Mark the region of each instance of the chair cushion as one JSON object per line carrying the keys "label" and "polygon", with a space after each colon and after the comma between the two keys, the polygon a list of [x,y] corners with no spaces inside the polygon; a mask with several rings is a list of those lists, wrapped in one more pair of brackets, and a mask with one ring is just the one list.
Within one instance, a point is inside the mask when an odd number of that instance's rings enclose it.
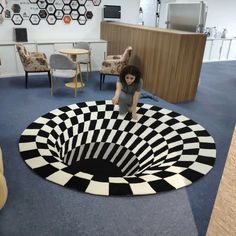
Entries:
{"label": "chair cushion", "polygon": [[118,60],[119,61],[115,60],[106,60],[104,61],[103,61],[100,72],[104,74],[119,75],[121,71],[125,65],[122,61]]}
{"label": "chair cushion", "polygon": [[54,77],[67,78],[72,78],[74,77],[76,72],[74,71],[76,70],[53,70],[52,76]]}

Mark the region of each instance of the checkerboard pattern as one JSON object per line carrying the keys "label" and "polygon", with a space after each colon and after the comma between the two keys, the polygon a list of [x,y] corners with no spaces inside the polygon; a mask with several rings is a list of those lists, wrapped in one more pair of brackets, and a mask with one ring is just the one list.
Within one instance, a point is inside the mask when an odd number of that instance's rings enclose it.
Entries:
{"label": "checkerboard pattern", "polygon": [[100,195],[138,195],[155,194],[162,191],[172,190],[187,186],[208,173],[213,167],[216,156],[216,147],[213,139],[203,127],[190,119],[173,111],[146,104],[137,104],[138,121],[132,120],[130,114],[119,115],[118,106],[113,106],[110,100],[104,101],[94,101],[74,104],[56,109],[40,117],[27,127],[22,134],[19,141],[19,150],[26,164],[42,177],[54,183],[88,193]]}

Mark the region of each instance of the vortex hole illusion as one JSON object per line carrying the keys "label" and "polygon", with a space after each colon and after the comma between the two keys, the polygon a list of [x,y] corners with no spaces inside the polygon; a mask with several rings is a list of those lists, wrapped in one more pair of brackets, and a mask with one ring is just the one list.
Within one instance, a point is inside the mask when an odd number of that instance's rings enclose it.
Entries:
{"label": "vortex hole illusion", "polygon": [[93,143],[85,144],[79,146],[74,149],[67,151],[64,156],[61,156],[62,161],[71,168],[73,168],[74,172],[79,172],[79,171],[94,175],[97,175],[107,177],[114,177],[133,176],[139,171],[140,165],[139,161],[136,155],[132,151],[127,148],[120,145],[114,143],[98,142]]}

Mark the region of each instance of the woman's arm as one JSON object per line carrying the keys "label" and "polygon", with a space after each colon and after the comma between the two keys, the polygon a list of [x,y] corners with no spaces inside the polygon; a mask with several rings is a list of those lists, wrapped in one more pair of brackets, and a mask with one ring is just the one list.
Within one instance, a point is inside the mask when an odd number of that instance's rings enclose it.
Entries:
{"label": "woman's arm", "polygon": [[116,83],[116,89],[114,97],[113,96],[112,101],[113,105],[114,105],[118,104],[120,95],[121,93],[122,85],[118,80]]}
{"label": "woman's arm", "polygon": [[133,96],[133,100],[131,110],[132,114],[132,118],[136,120],[137,119],[137,115],[136,111],[139,98],[141,93],[140,91],[136,91]]}
{"label": "woman's arm", "polygon": [[143,83],[143,80],[141,79],[137,90],[134,94],[133,96],[133,100],[131,110],[132,114],[132,118],[136,120],[137,119],[137,115],[136,111],[138,102],[140,96]]}

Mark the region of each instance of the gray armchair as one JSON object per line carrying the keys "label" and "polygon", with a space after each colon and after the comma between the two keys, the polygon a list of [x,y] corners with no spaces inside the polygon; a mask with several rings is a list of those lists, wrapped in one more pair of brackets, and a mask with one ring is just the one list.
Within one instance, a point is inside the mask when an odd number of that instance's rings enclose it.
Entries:
{"label": "gray armchair", "polygon": [[89,72],[91,72],[91,50],[88,42],[75,42],[74,44],[74,48],[79,48],[88,50],[88,54],[82,54],[77,56],[78,63],[83,64],[85,64],[87,67],[87,80],[89,76]]}
{"label": "gray armchair", "polygon": [[73,82],[67,87],[73,87],[74,89],[74,94],[76,98],[77,94],[77,88],[85,86],[82,80],[82,78],[80,82],[78,82],[77,77],[80,72],[79,71],[77,63],[71,60],[68,56],[60,54],[52,54],[50,57],[49,63],[51,67],[51,95],[53,95],[53,89],[54,85],[53,84],[53,80],[56,78],[62,77],[65,78],[72,78],[73,80]]}

